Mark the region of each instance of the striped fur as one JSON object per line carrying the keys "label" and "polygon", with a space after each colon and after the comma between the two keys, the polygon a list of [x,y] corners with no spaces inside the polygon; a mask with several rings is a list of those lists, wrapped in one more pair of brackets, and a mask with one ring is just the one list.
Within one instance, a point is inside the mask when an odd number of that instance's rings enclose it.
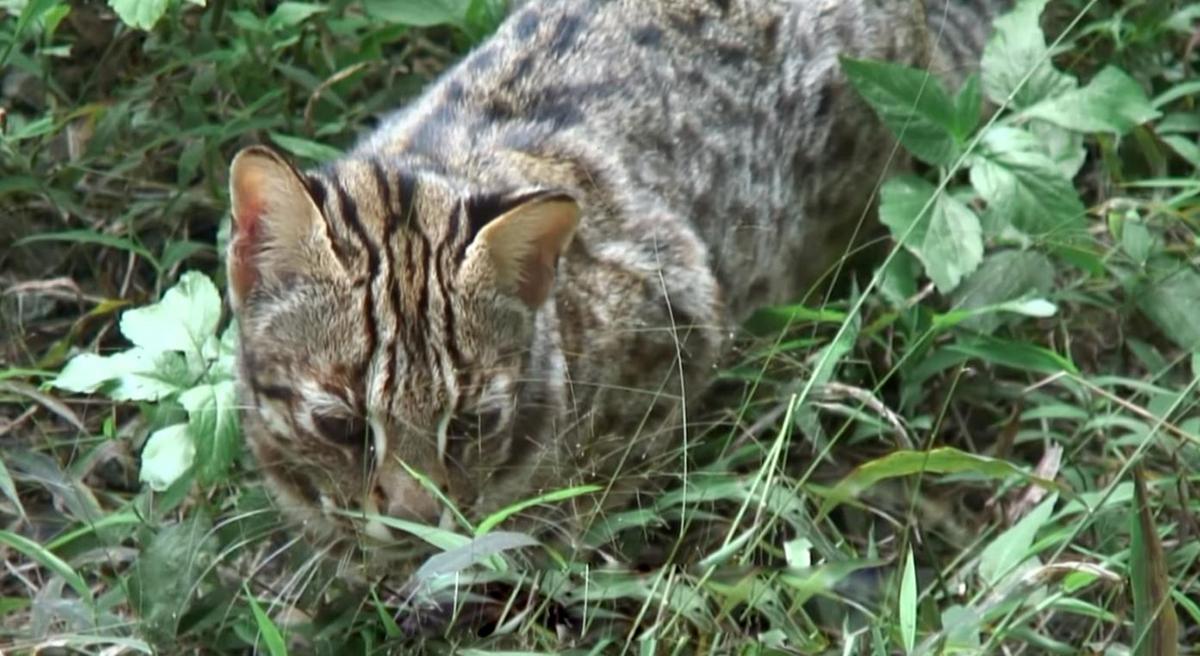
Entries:
{"label": "striped fur", "polygon": [[494,36],[345,157],[314,171],[300,173],[275,152],[256,147],[237,156],[230,176],[236,229],[229,256],[232,297],[241,327],[245,433],[278,499],[313,530],[336,537],[399,537],[380,523],[344,517],[340,510],[375,512],[430,522],[449,518],[416,471],[469,516],[487,513],[534,495],[585,481],[607,485],[605,493],[578,499],[564,514],[579,517],[627,499],[655,472],[671,471],[689,402],[707,387],[733,327],[755,306],[797,298],[842,254],[891,152],[892,140],[841,77],[838,55],[887,59],[936,68],[953,81],[976,65],[992,5],[936,0],[929,12],[916,0],[563,0],[533,0],[512,15]]}

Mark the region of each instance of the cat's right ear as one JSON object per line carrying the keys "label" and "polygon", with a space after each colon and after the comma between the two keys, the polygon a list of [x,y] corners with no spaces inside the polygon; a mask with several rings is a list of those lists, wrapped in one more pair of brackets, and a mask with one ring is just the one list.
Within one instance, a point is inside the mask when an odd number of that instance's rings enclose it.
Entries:
{"label": "cat's right ear", "polygon": [[284,156],[265,146],[252,146],[242,150],[234,157],[230,171],[230,192],[232,208],[233,228],[227,260],[229,286],[232,306],[236,310],[264,278],[278,277],[286,273],[304,271],[306,266],[305,248],[319,235],[320,212],[299,172]]}

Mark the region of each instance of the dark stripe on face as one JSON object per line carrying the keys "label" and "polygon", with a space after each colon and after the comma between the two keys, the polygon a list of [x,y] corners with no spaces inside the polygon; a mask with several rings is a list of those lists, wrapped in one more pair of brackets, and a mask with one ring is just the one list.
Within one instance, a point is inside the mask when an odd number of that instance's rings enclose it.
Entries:
{"label": "dark stripe on face", "polygon": [[376,247],[369,239],[358,215],[357,204],[341,184],[335,184],[334,189],[338,198],[341,218],[355,235],[367,257],[369,273],[369,278],[366,284],[362,309],[367,338],[367,349],[368,357],[372,357],[377,345],[378,334],[374,307],[373,282],[378,276],[380,268],[380,257]]}
{"label": "dark stripe on face", "polygon": [[326,185],[318,175],[310,173],[302,177],[304,184],[320,215],[325,234],[331,245],[336,259],[346,268],[350,269],[348,257],[336,235],[325,210],[328,197]]}
{"label": "dark stripe on face", "polygon": [[[387,361],[381,388],[390,389],[396,373],[396,346],[403,327],[402,315],[393,244],[396,231],[400,222],[393,196],[388,174],[378,159],[372,159],[370,163],[373,176],[376,183],[381,204],[386,214],[384,221],[383,253],[385,260],[390,307],[395,323],[390,341],[386,348]],[[411,203],[411,198],[403,197],[399,200],[401,207],[406,203]]]}
{"label": "dark stripe on face", "polygon": [[[438,268],[438,282],[443,300],[443,313],[444,337],[445,345],[451,360],[457,369],[461,369],[462,361],[462,356],[457,344],[457,337],[455,333],[455,320],[452,307],[451,296],[450,274],[447,270],[449,263],[445,252],[450,247],[454,231],[449,232],[435,261]],[[449,225],[457,226],[464,217],[465,202],[455,203],[453,210],[447,220]],[[459,253],[465,247],[460,246]]]}

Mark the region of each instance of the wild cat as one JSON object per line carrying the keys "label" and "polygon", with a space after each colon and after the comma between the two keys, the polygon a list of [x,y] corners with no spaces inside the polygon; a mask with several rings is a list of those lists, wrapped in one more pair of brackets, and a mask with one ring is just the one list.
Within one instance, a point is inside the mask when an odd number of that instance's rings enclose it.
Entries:
{"label": "wild cat", "polygon": [[265,146],[246,148],[231,163],[233,229],[227,275],[241,336],[240,373],[244,433],[278,502],[317,534],[359,543],[367,536],[386,541],[404,537],[372,515],[427,522],[452,521],[451,506],[474,518],[546,492],[582,483],[599,483],[604,491],[575,499],[566,516],[583,515],[625,500],[651,475],[680,469],[679,441],[691,403],[706,389],[738,323],[757,306],[796,299],[841,256],[885,168],[894,141],[847,84],[838,57],[883,59],[933,69],[953,81],[975,65],[996,8],[989,3],[901,0],[533,0],[512,14],[493,36],[342,158],[305,173]]}

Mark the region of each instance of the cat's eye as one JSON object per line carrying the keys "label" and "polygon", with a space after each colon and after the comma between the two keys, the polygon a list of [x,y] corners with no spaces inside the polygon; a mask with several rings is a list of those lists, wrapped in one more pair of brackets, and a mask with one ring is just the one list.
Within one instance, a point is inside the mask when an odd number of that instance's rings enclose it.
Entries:
{"label": "cat's eye", "polygon": [[488,409],[475,413],[460,413],[450,419],[447,429],[447,436],[452,439],[473,439],[486,437],[495,433],[500,429],[503,416],[501,409]]}
{"label": "cat's eye", "polygon": [[356,415],[342,414],[314,414],[313,419],[315,426],[325,439],[340,445],[357,447],[372,446],[373,441],[368,433],[368,428],[364,419]]}

